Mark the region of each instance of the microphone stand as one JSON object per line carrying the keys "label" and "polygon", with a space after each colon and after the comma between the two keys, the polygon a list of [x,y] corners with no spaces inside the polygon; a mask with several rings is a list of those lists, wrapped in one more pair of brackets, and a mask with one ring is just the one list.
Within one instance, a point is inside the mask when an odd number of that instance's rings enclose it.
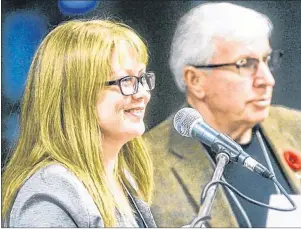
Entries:
{"label": "microphone stand", "polygon": [[[213,202],[215,198],[217,190],[218,185],[212,185],[207,191],[207,195],[206,195],[202,205],[199,210],[198,215],[192,222],[189,227],[197,227],[199,228],[207,226],[205,224],[208,219],[210,219],[210,214]],[[229,155],[226,153],[222,152],[217,154],[216,158],[217,164],[213,175],[211,180],[208,184],[212,182],[219,181],[223,174],[225,166],[227,165],[230,160]]]}

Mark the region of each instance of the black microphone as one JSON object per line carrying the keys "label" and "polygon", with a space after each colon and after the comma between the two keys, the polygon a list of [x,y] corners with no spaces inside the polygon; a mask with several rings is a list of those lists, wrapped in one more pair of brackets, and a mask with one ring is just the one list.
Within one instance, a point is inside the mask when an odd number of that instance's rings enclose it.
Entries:
{"label": "black microphone", "polygon": [[174,122],[174,127],[180,135],[187,137],[192,137],[197,139],[211,148],[211,150],[217,154],[223,152],[227,154],[232,162],[241,164],[252,171],[256,172],[266,178],[272,179],[274,175],[264,166],[255,160],[242,149],[241,146],[228,136],[226,134],[220,133],[215,130],[207,124],[204,121],[202,117],[198,111],[192,108],[182,108],[182,109],[178,111],[174,117],[173,124]]}

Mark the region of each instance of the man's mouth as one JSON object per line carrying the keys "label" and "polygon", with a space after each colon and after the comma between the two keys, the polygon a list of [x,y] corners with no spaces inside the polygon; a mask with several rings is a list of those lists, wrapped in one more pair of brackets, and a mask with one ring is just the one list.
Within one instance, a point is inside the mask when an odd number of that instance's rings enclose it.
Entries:
{"label": "man's mouth", "polygon": [[261,99],[253,100],[252,103],[258,106],[263,107],[269,106],[271,103],[271,99],[269,98],[263,98]]}

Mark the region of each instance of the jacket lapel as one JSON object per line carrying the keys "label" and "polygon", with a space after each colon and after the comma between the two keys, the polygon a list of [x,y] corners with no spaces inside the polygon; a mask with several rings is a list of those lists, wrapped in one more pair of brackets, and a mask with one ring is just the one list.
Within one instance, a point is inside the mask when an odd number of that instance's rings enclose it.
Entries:
{"label": "jacket lapel", "polygon": [[286,150],[292,150],[299,153],[300,149],[295,148],[298,147],[293,145],[293,140],[290,141],[291,136],[290,135],[286,135],[285,132],[281,131],[281,129],[277,120],[272,117],[268,118],[261,124],[263,132],[264,137],[266,138],[270,145],[281,167],[288,179],[288,181],[295,192],[300,194],[301,192],[301,186],[300,177],[297,177],[301,175],[293,171],[285,160],[283,155]]}
{"label": "jacket lapel", "polygon": [[189,192],[193,198],[193,199],[198,205],[200,202],[200,192],[202,187],[194,184],[200,184],[200,181],[208,182],[213,174],[213,169],[208,159],[205,154],[201,153],[204,149],[201,143],[196,140],[191,138],[187,138],[180,135],[173,129],[171,131],[170,144],[169,148],[171,153],[175,154],[179,158],[178,162],[174,164],[174,169],[181,178],[186,187],[189,187]]}
{"label": "jacket lapel", "polygon": [[154,219],[149,206],[142,200],[138,198],[133,195],[132,194],[133,201],[134,201],[136,206],[139,210],[143,218],[146,225],[146,227],[152,228],[157,227],[155,223]]}
{"label": "jacket lapel", "polygon": [[[190,204],[194,209],[196,216],[199,210],[201,193],[205,186],[211,179],[214,172],[213,166],[208,158],[206,150],[200,142],[194,139],[184,137],[179,134],[172,127],[170,133],[169,151],[177,157],[177,161],[174,165],[174,173],[180,184],[188,200],[191,199]],[[236,220],[233,215],[231,208],[226,198],[224,191],[220,187],[216,197],[213,203],[213,206],[211,214],[212,218],[210,227],[237,227],[238,225]],[[225,218],[229,219],[229,225],[222,225]]]}
{"label": "jacket lapel", "polygon": [[[212,177],[214,170],[208,158],[206,151],[200,142],[194,139],[182,137],[171,127],[169,131],[168,148],[170,159],[168,156],[168,162],[177,181],[177,187],[182,186],[183,193],[186,195],[188,201],[196,215],[199,209],[201,192],[207,183]],[[300,131],[293,132],[289,135],[290,129],[285,134],[283,130],[287,129],[287,124],[282,122],[283,128],[279,127],[279,118],[277,113],[273,115],[271,111],[271,114],[261,125],[265,137],[270,144],[283,170],[288,177],[293,188],[297,193],[301,193],[301,189],[300,178],[297,177],[297,173],[293,172],[284,159],[283,152],[290,149],[300,153],[301,150],[301,144],[298,138],[300,135]],[[237,227],[238,225],[236,219],[235,219],[228,201],[223,190],[220,187],[214,202],[211,214],[212,218],[211,223],[213,227]],[[168,126],[172,126],[172,118],[171,116],[165,125]]]}

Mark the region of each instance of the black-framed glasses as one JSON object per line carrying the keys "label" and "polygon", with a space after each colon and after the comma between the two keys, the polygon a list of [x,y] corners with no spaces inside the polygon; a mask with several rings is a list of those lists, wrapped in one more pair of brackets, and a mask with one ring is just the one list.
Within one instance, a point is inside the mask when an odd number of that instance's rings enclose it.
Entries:
{"label": "black-framed glasses", "polygon": [[150,91],[154,89],[155,87],[155,73],[153,72],[145,72],[147,73],[143,73],[140,77],[134,76],[125,76],[117,80],[109,81],[108,81],[104,84],[108,86],[113,85],[118,85],[122,94],[126,96],[132,95],[138,93],[139,84],[140,82],[145,89],[145,90]]}
{"label": "black-framed glasses", "polygon": [[[244,58],[232,63],[215,64],[207,65],[189,65],[199,69],[224,67],[225,66],[234,66],[238,69],[241,76],[253,76],[256,74],[260,60],[256,58]],[[262,58],[262,61],[269,67],[270,71],[273,71],[280,67],[281,62],[283,55],[283,51],[281,50],[275,50],[266,56]]]}

